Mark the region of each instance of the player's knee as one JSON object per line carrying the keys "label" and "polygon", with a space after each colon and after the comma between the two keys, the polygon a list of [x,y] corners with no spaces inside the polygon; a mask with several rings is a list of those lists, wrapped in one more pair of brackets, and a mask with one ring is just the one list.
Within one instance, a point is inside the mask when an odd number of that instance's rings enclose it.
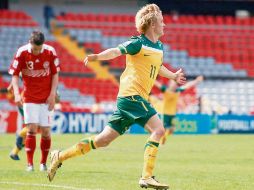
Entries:
{"label": "player's knee", "polygon": [[41,129],[41,136],[44,138],[49,138],[50,136],[50,129],[44,128],[45,129]]}
{"label": "player's knee", "polygon": [[109,145],[111,141],[110,139],[105,138],[103,139],[99,139],[95,141],[97,142],[95,142],[97,147],[105,147]]}
{"label": "player's knee", "polygon": [[41,136],[44,138],[50,138],[50,132],[43,132],[45,133],[41,133]]}
{"label": "player's knee", "polygon": [[28,128],[27,133],[32,134],[36,134],[37,130],[37,125],[35,124],[28,124],[27,126]]}
{"label": "player's knee", "polygon": [[36,134],[36,132],[32,130],[28,130],[27,135],[30,135],[35,136]]}
{"label": "player's knee", "polygon": [[159,128],[155,130],[155,132],[156,136],[160,138],[164,136],[165,132],[165,129],[163,128]]}

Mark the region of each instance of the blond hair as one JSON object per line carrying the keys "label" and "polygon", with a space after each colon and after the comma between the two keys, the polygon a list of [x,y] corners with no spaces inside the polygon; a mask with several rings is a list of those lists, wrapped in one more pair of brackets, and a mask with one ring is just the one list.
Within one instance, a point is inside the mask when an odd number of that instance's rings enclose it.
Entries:
{"label": "blond hair", "polygon": [[157,15],[161,13],[161,11],[159,7],[155,4],[147,4],[138,11],[135,18],[135,22],[137,30],[139,33],[144,34],[147,30],[151,24],[152,21],[156,21],[156,19]]}

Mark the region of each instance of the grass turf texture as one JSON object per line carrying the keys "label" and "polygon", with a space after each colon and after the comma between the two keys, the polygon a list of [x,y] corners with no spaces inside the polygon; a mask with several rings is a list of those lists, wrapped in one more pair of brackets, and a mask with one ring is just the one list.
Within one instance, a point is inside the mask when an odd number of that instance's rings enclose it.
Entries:
{"label": "grass turf texture", "polygon": [[[12,189],[19,190],[26,190],[30,189],[43,190],[53,189],[94,190],[132,190],[139,189],[138,182],[142,169],[143,159],[143,150],[147,137],[144,135],[126,135],[122,136],[106,148],[90,152],[89,154],[66,161],[58,171],[53,182],[49,183],[46,174],[39,171],[39,160],[40,156],[39,145],[39,137],[37,134],[37,148],[35,154],[35,171],[31,173],[25,172],[26,162],[26,157],[23,149],[20,155],[22,161],[14,161],[9,158],[9,153],[15,141],[15,135],[0,135],[0,167],[1,171],[0,184],[0,189],[8,190]],[[171,190],[253,190],[254,186],[254,135],[214,135],[200,136],[176,135],[169,138],[165,146],[160,147],[160,149],[154,173],[161,182],[169,184]],[[62,149],[70,146],[82,139],[85,135],[75,135],[53,135],[52,149],[58,148]]]}

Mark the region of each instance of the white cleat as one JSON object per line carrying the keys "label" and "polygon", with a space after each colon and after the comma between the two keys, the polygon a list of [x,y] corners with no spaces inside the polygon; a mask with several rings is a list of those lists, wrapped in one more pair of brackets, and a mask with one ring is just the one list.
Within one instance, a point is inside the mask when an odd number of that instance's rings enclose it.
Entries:
{"label": "white cleat", "polygon": [[59,150],[55,150],[51,152],[50,157],[50,164],[49,168],[47,172],[48,174],[47,176],[50,182],[53,180],[55,175],[58,168],[61,167],[62,164],[60,160],[59,161],[59,157],[60,151]]}
{"label": "white cleat", "polygon": [[40,171],[45,172],[43,171],[47,171],[47,167],[46,164],[40,164]]}
{"label": "white cleat", "polygon": [[27,172],[33,172],[34,170],[34,169],[33,165],[28,165],[26,169]]}
{"label": "white cleat", "polygon": [[155,177],[153,176],[151,177],[150,177],[146,179],[142,179],[142,177],[139,181],[139,184],[141,188],[152,188],[158,190],[165,190],[169,189],[169,186],[165,184],[162,184],[156,180],[155,181]]}

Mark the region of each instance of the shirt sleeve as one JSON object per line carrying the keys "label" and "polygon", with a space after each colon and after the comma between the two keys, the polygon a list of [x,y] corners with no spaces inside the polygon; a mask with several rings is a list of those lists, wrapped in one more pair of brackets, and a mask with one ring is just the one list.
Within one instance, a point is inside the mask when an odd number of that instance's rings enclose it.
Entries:
{"label": "shirt sleeve", "polygon": [[182,92],[186,90],[184,87],[179,87],[174,91],[178,92]]}
{"label": "shirt sleeve", "polygon": [[53,75],[59,72],[60,70],[60,64],[59,59],[54,48],[53,47],[52,54],[52,61],[50,66],[51,72]]}
{"label": "shirt sleeve", "polygon": [[136,54],[141,50],[142,44],[139,38],[135,37],[132,38],[125,42],[119,45],[118,47],[120,50],[122,54],[127,54],[134,55]]}
{"label": "shirt sleeve", "polygon": [[162,85],[160,89],[162,91],[160,92],[165,92],[167,90],[167,86],[166,85]]}
{"label": "shirt sleeve", "polygon": [[9,68],[8,74],[9,73],[10,75],[14,75],[19,76],[19,74],[21,70],[21,66],[23,62],[23,58],[22,53],[19,53],[19,49],[15,56]]}

